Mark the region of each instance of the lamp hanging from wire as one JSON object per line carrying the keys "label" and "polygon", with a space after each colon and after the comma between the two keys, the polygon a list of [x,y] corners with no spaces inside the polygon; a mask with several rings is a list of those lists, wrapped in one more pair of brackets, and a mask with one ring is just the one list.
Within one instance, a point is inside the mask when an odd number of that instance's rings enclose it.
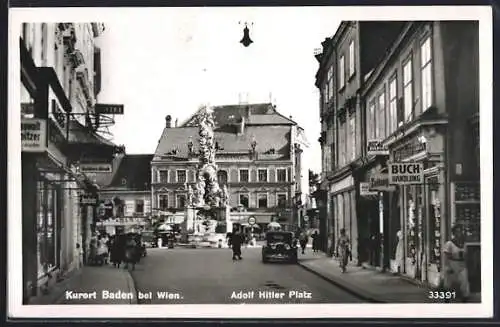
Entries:
{"label": "lamp hanging from wire", "polygon": [[[244,24],[245,26],[243,30],[243,36],[241,40],[240,41],[241,44],[246,47],[251,46],[249,45],[253,43],[253,41],[250,37],[250,31],[248,27],[248,23],[246,21]],[[253,26],[253,23],[251,23],[251,26]],[[241,24],[241,22],[238,23]]]}

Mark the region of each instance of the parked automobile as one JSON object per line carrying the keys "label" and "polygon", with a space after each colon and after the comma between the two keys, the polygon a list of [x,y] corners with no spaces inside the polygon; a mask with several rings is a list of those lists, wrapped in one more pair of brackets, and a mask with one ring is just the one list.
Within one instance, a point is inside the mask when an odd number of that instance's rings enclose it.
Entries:
{"label": "parked automobile", "polygon": [[267,263],[273,261],[277,261],[293,263],[297,263],[298,258],[298,254],[297,241],[293,232],[277,231],[270,231],[266,233],[265,239],[266,243],[262,246],[262,262]]}

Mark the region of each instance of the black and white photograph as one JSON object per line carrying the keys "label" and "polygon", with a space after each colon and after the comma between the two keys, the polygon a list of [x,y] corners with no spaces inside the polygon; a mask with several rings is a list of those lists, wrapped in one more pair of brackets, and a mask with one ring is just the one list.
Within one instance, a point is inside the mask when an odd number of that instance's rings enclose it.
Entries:
{"label": "black and white photograph", "polygon": [[103,317],[126,318],[266,317],[270,318],[387,317],[489,317],[493,314],[492,80],[492,24],[490,7],[400,7],[384,7],[22,8],[11,8],[9,26],[8,303],[11,317]]}

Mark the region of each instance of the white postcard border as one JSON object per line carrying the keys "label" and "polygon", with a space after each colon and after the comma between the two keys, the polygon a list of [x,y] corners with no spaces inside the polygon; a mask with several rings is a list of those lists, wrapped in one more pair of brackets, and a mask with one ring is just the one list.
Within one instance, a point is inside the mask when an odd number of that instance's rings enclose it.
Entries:
{"label": "white postcard border", "polygon": [[[492,99],[493,46],[492,41],[492,11],[490,6],[374,7],[353,7],[259,8],[217,8],[12,8],[9,12],[9,105],[8,131],[9,135],[8,158],[8,295],[8,316],[14,318],[190,318],[362,318],[458,318],[489,317],[493,316],[493,200]],[[298,11],[302,12],[317,10],[332,10],[332,17],[340,17],[345,20],[479,20],[480,80],[481,204],[481,226],[482,304],[476,304],[271,304],[201,305],[56,305],[22,305],[22,261],[18,250],[22,248],[21,209],[21,156],[19,98],[20,69],[19,36],[20,22],[79,21],[118,21],[129,15],[134,15],[138,20],[164,19],[164,13],[181,10],[191,10],[194,16],[201,11],[222,10],[237,14],[252,12],[252,16],[264,11],[280,11],[277,17]],[[322,36],[317,37],[319,45]]]}

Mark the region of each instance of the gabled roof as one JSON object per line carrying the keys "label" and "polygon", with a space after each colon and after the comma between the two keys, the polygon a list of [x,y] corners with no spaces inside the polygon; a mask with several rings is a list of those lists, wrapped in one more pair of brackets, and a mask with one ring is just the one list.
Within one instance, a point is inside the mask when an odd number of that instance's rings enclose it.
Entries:
{"label": "gabled roof", "polygon": [[[215,142],[222,148],[218,151],[222,153],[227,152],[249,152],[251,143],[254,137],[257,143],[256,150],[261,153],[274,149],[275,154],[279,154],[281,158],[288,158],[290,149],[290,138],[291,126],[283,125],[268,125],[254,126],[246,126],[243,134],[239,135],[235,129],[227,126],[216,128],[214,132],[215,136]],[[170,154],[180,157],[187,157],[188,153],[188,143],[191,137],[193,144],[193,151],[197,154],[199,149],[198,138],[198,127],[180,127],[176,128],[166,128],[163,132],[154,156],[160,156]],[[178,150],[174,153],[170,151]]]}
{"label": "gabled roof", "polygon": [[102,190],[110,189],[143,191],[150,190],[151,184],[151,162],[153,158],[153,154],[126,154],[120,161],[117,168],[113,171],[112,177],[108,184],[103,186]]}

